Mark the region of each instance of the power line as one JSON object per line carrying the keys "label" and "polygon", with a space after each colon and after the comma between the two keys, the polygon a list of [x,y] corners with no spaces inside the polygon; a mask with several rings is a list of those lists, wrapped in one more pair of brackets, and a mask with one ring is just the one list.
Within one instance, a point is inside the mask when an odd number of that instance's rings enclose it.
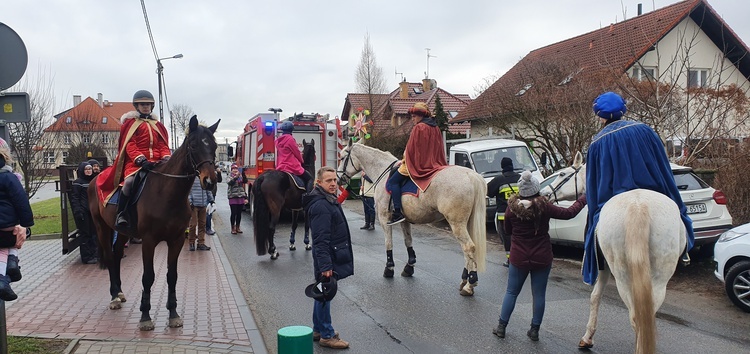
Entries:
{"label": "power line", "polygon": [[145,5],[145,0],[141,0],[142,10],[144,17],[146,27],[152,48],[155,60],[158,60],[158,55],[155,43],[150,26],[150,24],[148,18],[147,11]]}

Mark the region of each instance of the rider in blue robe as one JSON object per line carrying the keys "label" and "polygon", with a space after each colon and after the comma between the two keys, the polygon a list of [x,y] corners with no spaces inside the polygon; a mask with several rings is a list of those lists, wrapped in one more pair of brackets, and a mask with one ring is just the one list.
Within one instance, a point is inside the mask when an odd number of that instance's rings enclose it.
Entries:
{"label": "rider in blue robe", "polygon": [[588,150],[586,169],[586,187],[587,203],[589,207],[585,240],[585,249],[582,273],[584,282],[590,285],[595,283],[600,268],[597,259],[595,235],[600,212],[604,204],[615,195],[635,189],[649,189],[663,194],[671,198],[678,205],[687,233],[687,246],[681,258],[684,265],[688,263],[687,251],[694,246],[694,234],[691,220],[687,214],[687,209],[678,191],[662,141],[652,128],[640,122],[619,120],[627,110],[624,99],[615,93],[608,92],[599,96],[594,102],[593,110],[604,124],[604,128],[594,136]]}

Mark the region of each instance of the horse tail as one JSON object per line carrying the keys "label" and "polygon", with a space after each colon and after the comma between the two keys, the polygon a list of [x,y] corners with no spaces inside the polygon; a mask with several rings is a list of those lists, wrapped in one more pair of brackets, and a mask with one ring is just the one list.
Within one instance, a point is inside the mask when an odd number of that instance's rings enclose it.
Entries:
{"label": "horse tail", "polygon": [[472,181],[474,192],[474,204],[469,219],[469,234],[475,246],[475,258],[477,265],[477,269],[480,273],[486,270],[486,208],[485,204],[486,190],[486,183],[482,177],[477,174],[472,174]]}
{"label": "horse tail", "polygon": [[636,353],[654,353],[656,344],[656,327],[651,276],[650,251],[649,245],[651,229],[651,218],[648,205],[642,202],[629,205],[626,210],[627,220],[625,236],[625,255],[626,265],[631,278],[630,284],[632,297],[632,308],[636,334]]}
{"label": "horse tail", "polygon": [[271,234],[270,225],[270,213],[262,190],[262,186],[265,176],[261,175],[256,180],[252,187],[253,199],[253,221],[254,237],[256,245],[256,254],[260,256],[264,255],[268,253],[268,238]]}
{"label": "horse tail", "polygon": [[108,229],[97,236],[98,244],[98,248],[97,250],[99,263],[98,264],[100,269],[108,269],[111,264],[114,257],[113,248],[113,238],[114,232]]}

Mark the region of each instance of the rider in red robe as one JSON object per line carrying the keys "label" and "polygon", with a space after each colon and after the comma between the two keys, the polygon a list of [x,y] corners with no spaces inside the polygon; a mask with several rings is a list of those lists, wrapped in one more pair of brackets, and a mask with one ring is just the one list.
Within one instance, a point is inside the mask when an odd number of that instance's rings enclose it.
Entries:
{"label": "rider in red robe", "polygon": [[117,219],[116,224],[118,229],[128,229],[127,220],[124,213],[130,198],[133,180],[137,172],[141,169],[151,170],[157,162],[168,159],[171,155],[168,142],[168,133],[165,127],[152,112],[154,108],[154,99],[152,94],[145,90],[139,90],[134,94],[133,103],[136,110],[127,113],[121,118],[122,122],[118,147],[118,155],[115,160],[114,167],[106,170],[101,173],[97,183],[100,199],[106,202],[118,186],[122,186],[122,192],[118,201]]}
{"label": "rider in red robe", "polygon": [[406,178],[410,178],[422,192],[429,187],[431,180],[437,172],[448,166],[446,159],[441,131],[426,104],[422,102],[418,102],[408,111],[414,123],[404,154],[404,158],[397,172],[390,177],[387,183],[391,193],[394,209],[388,225],[393,225],[406,220],[402,214],[401,191],[401,184]]}

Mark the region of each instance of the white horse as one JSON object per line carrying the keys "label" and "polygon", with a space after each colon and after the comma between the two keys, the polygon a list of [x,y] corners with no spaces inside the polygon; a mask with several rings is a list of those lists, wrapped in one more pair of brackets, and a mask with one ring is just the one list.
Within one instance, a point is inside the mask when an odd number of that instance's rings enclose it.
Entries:
{"label": "white horse", "polygon": [[[667,283],[673,274],[686,243],[686,230],[681,220],[678,206],[667,196],[650,190],[636,189],[613,196],[601,209],[596,235],[606,261],[604,269],[600,271],[590,299],[590,315],[586,332],[579,343],[579,348],[593,348],[593,336],[596,330],[598,310],[603,291],[611,275],[615,278],[618,291],[628,309],[631,323],[636,335],[636,353],[654,353],[656,349],[656,313],[664,301]],[[579,151],[576,156],[573,166],[563,169],[560,174],[542,193],[549,194],[552,199],[569,200],[585,192],[585,181],[586,171]]]}
{"label": "white horse", "polygon": [[[485,206],[486,184],[483,178],[471,169],[458,166],[452,166],[437,173],[432,180],[429,188],[417,196],[403,195],[403,213],[407,222],[401,223],[408,254],[408,262],[400,275],[408,277],[413,275],[417,256],[413,250],[410,223],[423,224],[446,220],[450,225],[453,234],[461,245],[464,255],[465,261],[460,288],[461,295],[471,296],[478,281],[477,271],[484,271],[486,266],[486,213]],[[384,231],[387,260],[384,277],[392,277],[394,273],[392,227],[388,226],[390,197],[385,188],[386,181],[397,160],[392,154],[358,143],[354,144],[350,143],[341,153],[343,157],[338,169],[342,179],[348,179],[363,170],[373,179],[376,209],[380,223]]]}

